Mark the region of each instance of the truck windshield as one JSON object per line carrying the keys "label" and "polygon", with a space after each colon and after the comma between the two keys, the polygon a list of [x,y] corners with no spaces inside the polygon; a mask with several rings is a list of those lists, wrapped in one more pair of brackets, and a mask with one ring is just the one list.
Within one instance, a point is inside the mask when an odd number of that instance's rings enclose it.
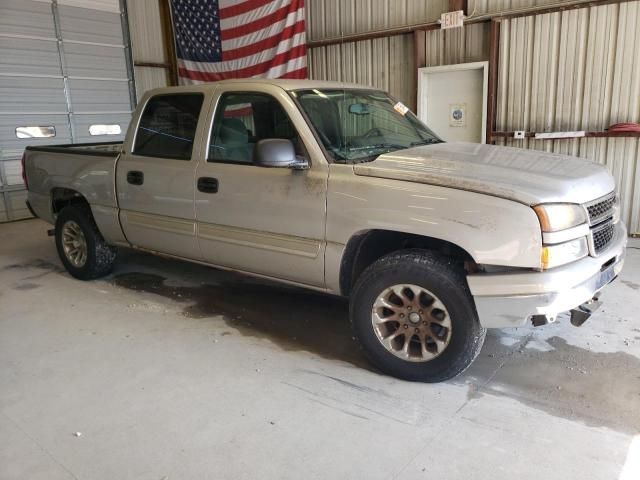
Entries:
{"label": "truck windshield", "polygon": [[314,89],[292,92],[306,114],[325,148],[337,163],[359,163],[373,160],[381,154],[422,145],[441,143],[440,139],[400,102],[395,101],[383,92],[372,90],[342,89]]}

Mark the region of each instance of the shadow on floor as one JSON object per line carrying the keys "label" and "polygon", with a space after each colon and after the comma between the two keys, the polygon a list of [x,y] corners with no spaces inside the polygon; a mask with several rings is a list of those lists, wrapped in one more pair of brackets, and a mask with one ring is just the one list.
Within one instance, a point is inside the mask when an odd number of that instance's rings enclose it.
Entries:
{"label": "shadow on floor", "polygon": [[[111,280],[115,285],[136,291],[151,293],[170,299],[183,305],[182,312],[188,318],[202,319],[221,316],[227,324],[246,336],[269,339],[286,350],[305,350],[326,358],[335,359],[348,362],[362,368],[370,368],[352,337],[348,316],[348,303],[345,299],[292,287],[273,284],[245,277],[232,273],[207,269],[216,279],[216,283],[205,283],[195,286],[175,286],[163,276],[155,273],[133,271],[114,274]],[[199,270],[207,267],[193,266]]]}

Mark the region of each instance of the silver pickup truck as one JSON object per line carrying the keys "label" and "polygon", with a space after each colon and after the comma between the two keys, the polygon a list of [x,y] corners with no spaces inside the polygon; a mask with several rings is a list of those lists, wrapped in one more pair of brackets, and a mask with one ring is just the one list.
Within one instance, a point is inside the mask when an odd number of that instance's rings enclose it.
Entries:
{"label": "silver pickup truck", "polygon": [[355,335],[368,358],[384,372],[405,379],[435,382],[453,378],[473,362],[483,345],[486,329],[548,323],[564,312],[571,312],[571,322],[580,326],[597,306],[599,291],[619,274],[623,264],[627,234],[620,219],[614,180],[601,165],[572,157],[489,145],[444,142],[404,106],[382,91],[360,86],[326,82],[282,80],[236,80],[196,86],[159,89],[146,93],[135,113],[124,143],[28,147],[22,160],[32,213],[55,226],[56,244],[61,260],[71,275],[87,281],[110,273],[119,247],[131,247],[217,267],[237,271],[350,298],[350,316]]}

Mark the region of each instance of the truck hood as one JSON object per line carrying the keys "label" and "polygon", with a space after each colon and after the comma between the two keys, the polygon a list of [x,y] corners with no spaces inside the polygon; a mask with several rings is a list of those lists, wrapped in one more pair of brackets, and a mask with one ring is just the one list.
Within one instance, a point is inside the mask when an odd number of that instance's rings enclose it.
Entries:
{"label": "truck hood", "polygon": [[507,147],[466,143],[443,143],[417,147],[381,155],[375,161],[354,165],[355,175],[402,180],[461,189],[504,198],[530,205],[555,202],[584,203],[603,196],[614,190],[615,186],[614,180],[604,167],[589,160],[551,153]]}

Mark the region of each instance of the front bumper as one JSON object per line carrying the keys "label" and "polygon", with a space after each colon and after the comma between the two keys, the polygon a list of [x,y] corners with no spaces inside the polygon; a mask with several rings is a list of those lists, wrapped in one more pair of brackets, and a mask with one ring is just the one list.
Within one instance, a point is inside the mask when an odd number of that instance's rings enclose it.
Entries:
{"label": "front bumper", "polygon": [[628,233],[623,223],[619,222],[616,226],[614,237],[608,248],[597,257],[588,257],[568,265],[541,272],[517,272],[513,273],[468,275],[467,279],[473,296],[481,325],[486,328],[499,328],[523,326],[533,316],[540,315],[551,317],[573,309],[590,300],[605,286],[618,276],[623,266]]}

